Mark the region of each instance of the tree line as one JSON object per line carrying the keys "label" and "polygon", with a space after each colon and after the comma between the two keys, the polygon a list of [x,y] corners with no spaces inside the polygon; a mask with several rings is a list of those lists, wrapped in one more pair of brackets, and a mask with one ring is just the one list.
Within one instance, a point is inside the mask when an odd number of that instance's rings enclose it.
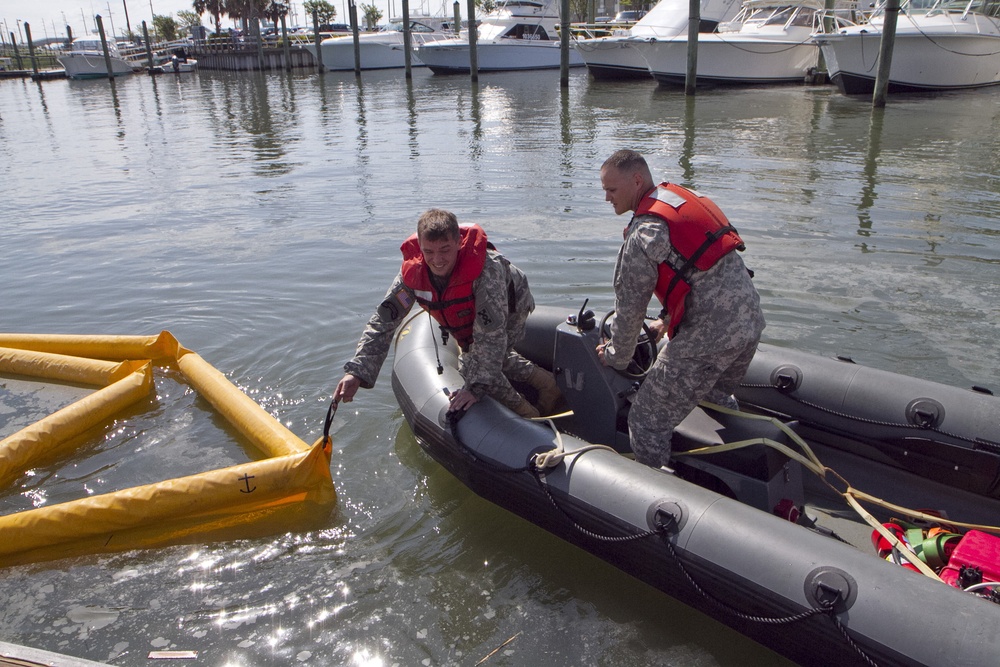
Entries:
{"label": "tree line", "polygon": [[[235,21],[242,21],[245,25],[254,18],[277,25],[283,17],[288,17],[291,3],[281,0],[192,0],[192,11],[178,11],[176,20],[171,17],[153,15],[153,29],[162,39],[173,40],[189,28],[201,25],[201,16],[208,14],[213,18],[216,35],[222,32],[221,22],[224,15]],[[320,24],[336,23],[338,12],[335,6],[325,0],[304,0],[303,7],[307,16],[311,17],[315,11]],[[385,15],[372,3],[359,4],[360,13],[359,17],[367,30],[374,30]],[[571,11],[580,18],[594,12],[594,0],[570,0]],[[498,0],[476,0],[477,10],[489,13],[497,8]],[[646,3],[641,0],[618,0],[622,9],[643,7]],[[605,5],[614,6],[614,0],[605,0]]]}

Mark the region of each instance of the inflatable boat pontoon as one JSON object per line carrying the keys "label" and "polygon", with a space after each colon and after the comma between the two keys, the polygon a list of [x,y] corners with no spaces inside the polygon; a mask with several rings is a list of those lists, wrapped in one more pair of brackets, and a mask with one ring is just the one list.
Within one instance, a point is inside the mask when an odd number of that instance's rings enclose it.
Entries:
{"label": "inflatable boat pontoon", "polygon": [[[601,366],[594,352],[602,330],[591,311],[540,307],[530,318],[521,352],[554,373],[573,416],[544,422],[523,420],[487,397],[456,421],[448,417],[448,392],[462,386],[455,343],[442,344],[438,330],[424,313],[413,317],[397,334],[392,380],[395,395],[422,448],[475,492],[803,665],[992,665],[1000,654],[1000,594],[993,594],[1000,542],[989,533],[1000,517],[1000,400],[982,389],[964,390],[762,344],[737,398],[749,416],[700,406],[674,431],[674,474],[644,466],[629,458],[626,415],[642,373],[622,374]],[[648,366],[657,350],[648,340],[637,348],[637,363]]]}

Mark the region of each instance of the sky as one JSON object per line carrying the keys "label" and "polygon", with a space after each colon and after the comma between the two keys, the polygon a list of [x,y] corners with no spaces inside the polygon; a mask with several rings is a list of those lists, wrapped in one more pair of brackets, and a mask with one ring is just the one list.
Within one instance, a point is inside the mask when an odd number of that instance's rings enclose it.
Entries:
{"label": "sky", "polygon": [[[141,23],[145,20],[151,27],[153,14],[176,17],[179,10],[192,11],[192,0],[0,0],[0,23],[5,41],[9,42],[9,35],[12,31],[19,42],[25,40],[23,24],[29,22],[33,40],[48,37],[65,37],[67,23],[76,37],[95,32],[94,15],[101,15],[106,32],[110,32],[112,24],[116,35],[121,35],[129,24],[134,32],[141,32]],[[450,15],[452,11],[452,0],[410,0],[410,14]],[[358,0],[358,6],[373,4],[383,12],[383,22],[402,13],[401,0]],[[303,0],[292,0],[288,26],[307,25],[312,21],[304,15]],[[338,9],[337,22],[346,22],[346,0],[326,0]],[[202,17],[202,24],[212,28],[214,19],[207,15]],[[233,27],[232,21],[223,16],[223,27]]]}

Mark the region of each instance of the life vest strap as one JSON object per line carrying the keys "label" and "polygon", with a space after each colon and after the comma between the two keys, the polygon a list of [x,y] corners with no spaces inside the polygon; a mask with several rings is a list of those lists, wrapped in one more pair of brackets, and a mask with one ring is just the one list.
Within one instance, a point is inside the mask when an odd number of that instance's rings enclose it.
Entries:
{"label": "life vest strap", "polygon": [[437,310],[443,310],[451,306],[457,305],[471,301],[474,301],[474,295],[469,295],[469,296],[453,299],[441,301],[431,301],[418,296],[415,297],[418,304],[425,309],[430,311]]}
{"label": "life vest strap", "polygon": [[[664,298],[672,292],[678,282],[682,280],[687,281],[689,277],[694,271],[696,262],[707,252],[716,241],[726,234],[731,232],[737,234],[736,229],[731,225],[726,225],[713,232],[705,231],[706,239],[692,254],[679,269],[674,268],[674,275],[665,292]],[[742,242],[737,246],[737,250],[744,250],[745,246]]]}

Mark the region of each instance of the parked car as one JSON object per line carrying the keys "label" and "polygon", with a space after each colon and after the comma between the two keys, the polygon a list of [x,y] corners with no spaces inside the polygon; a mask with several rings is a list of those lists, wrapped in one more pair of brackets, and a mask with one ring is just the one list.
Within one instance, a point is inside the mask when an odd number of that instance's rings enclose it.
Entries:
{"label": "parked car", "polygon": [[647,12],[644,10],[630,10],[626,11],[619,11],[611,22],[612,23],[635,23],[645,16]]}
{"label": "parked car", "polygon": [[338,23],[332,23],[330,24],[320,24],[319,29],[320,33],[348,33],[352,31],[348,24]]}

